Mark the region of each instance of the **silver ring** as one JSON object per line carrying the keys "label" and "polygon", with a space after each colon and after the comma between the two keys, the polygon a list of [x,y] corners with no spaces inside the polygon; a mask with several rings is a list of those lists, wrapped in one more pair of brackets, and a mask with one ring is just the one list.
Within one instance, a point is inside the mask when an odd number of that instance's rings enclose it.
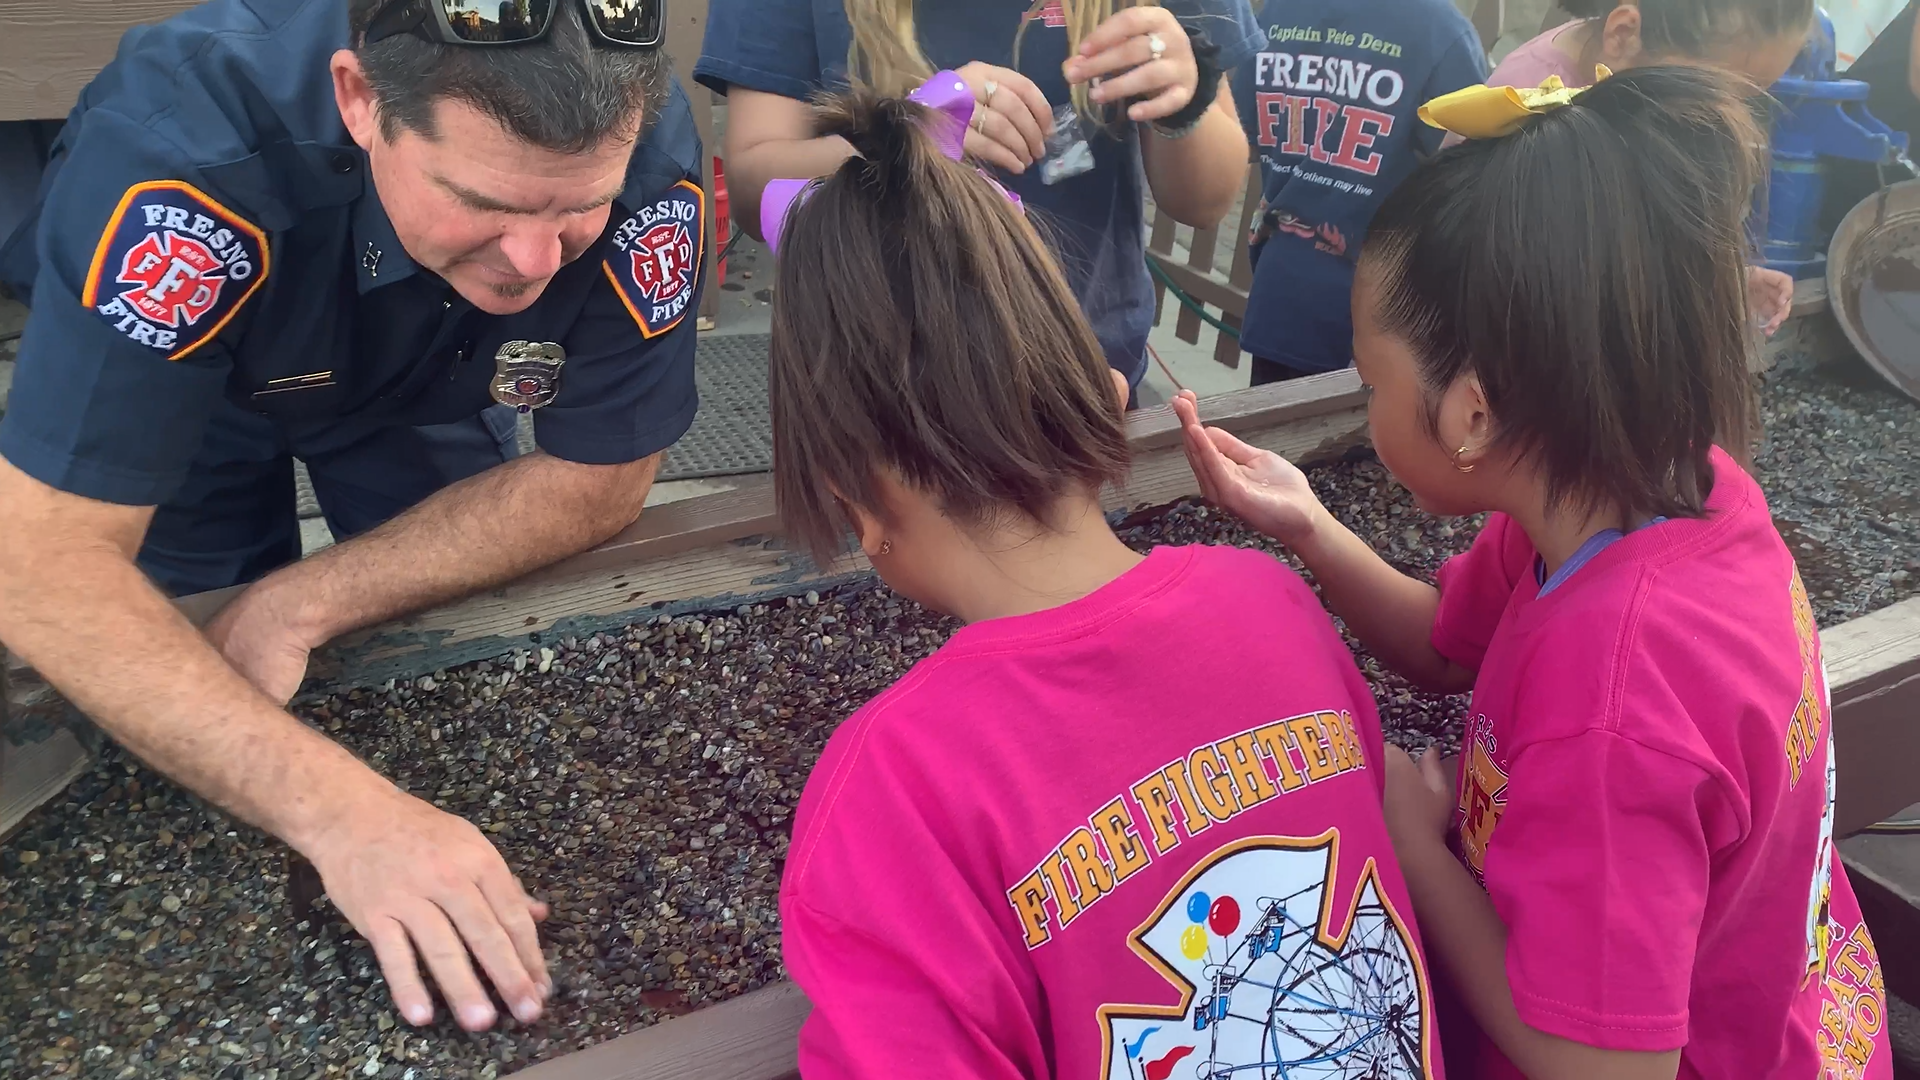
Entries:
{"label": "silver ring", "polygon": [[991,103],[999,88],[999,84],[990,78],[983,81],[983,104],[991,107]]}
{"label": "silver ring", "polygon": [[1151,59],[1158,60],[1164,56],[1167,46],[1165,42],[1158,33],[1148,33],[1147,38]]}

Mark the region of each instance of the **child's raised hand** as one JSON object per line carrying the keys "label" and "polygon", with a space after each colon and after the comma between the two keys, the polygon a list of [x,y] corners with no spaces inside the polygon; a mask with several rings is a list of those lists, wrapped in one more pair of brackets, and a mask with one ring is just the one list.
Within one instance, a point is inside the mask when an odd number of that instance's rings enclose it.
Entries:
{"label": "child's raised hand", "polygon": [[1250,526],[1290,546],[1297,546],[1309,536],[1324,512],[1302,471],[1278,454],[1252,447],[1222,429],[1202,427],[1198,416],[1197,399],[1191,391],[1182,391],[1171,404],[1183,427],[1184,449],[1205,499],[1239,517]]}

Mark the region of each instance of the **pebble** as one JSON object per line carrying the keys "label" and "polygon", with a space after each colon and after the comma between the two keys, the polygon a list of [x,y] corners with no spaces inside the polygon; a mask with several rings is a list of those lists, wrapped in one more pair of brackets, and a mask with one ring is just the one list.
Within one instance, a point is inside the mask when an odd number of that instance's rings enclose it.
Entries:
{"label": "pebble", "polygon": [[[934,650],[955,625],[880,587],[858,586],[644,623],[543,645],[390,686],[306,693],[293,708],[405,788],[479,825],[553,914],[540,930],[557,991],[541,1021],[467,1036],[445,1014],[423,1030],[399,1025],[369,948],[324,897],[295,917],[286,848],[226,819],[115,748],[0,847],[0,922],[12,947],[0,972],[0,1077],[97,1075],[127,1080],[181,1077],[319,1080],[361,1075],[413,1080],[487,1080],[781,978],[777,894],[798,794],[832,727]],[[1859,373],[1788,362],[1765,377],[1758,475],[1816,599],[1816,614],[1826,625],[1913,594],[1920,565],[1920,410]],[[1427,519],[1373,460],[1311,469],[1309,477],[1332,511],[1402,570],[1425,576],[1472,541],[1479,522]],[[1418,694],[1360,651],[1390,738],[1405,747],[1455,747],[1465,699]],[[1230,543],[1286,554],[1208,507],[1185,503],[1122,535],[1130,545]]]}

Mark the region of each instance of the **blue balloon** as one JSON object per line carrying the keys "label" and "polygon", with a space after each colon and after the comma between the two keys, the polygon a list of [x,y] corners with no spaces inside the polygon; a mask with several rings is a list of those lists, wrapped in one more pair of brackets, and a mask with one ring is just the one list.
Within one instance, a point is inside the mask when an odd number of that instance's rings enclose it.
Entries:
{"label": "blue balloon", "polygon": [[1211,899],[1205,892],[1195,892],[1188,900],[1186,911],[1191,922],[1200,923],[1206,920],[1211,906]]}

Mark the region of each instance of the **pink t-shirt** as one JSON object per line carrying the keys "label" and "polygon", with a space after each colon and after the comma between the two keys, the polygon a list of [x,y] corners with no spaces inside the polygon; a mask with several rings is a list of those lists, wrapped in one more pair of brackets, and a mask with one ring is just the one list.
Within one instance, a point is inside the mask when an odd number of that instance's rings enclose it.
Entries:
{"label": "pink t-shirt", "polygon": [[1369,688],[1314,594],[1275,558],[1245,549],[1163,548],[1090,597],[1042,613],[972,624],[837,730],[805,789],[781,895],[786,966],[815,1006],[800,1035],[800,1067],[808,1080],[848,1077],[1092,1077],[1152,1080],[1214,1076],[1322,1075],[1329,1060],[1350,1063],[1349,1075],[1442,1076],[1428,980],[1404,885],[1383,822],[1382,736]]}
{"label": "pink t-shirt", "polygon": [[1556,38],[1582,24],[1577,20],[1544,32],[1512,50],[1492,71],[1486,85],[1525,88],[1537,87],[1550,76],[1558,76],[1568,87],[1584,87],[1592,84],[1595,74],[1591,67],[1581,72],[1577,59],[1556,43]]}
{"label": "pink t-shirt", "polygon": [[[1813,617],[1802,582],[1755,482],[1718,450],[1707,517],[1648,525],[1605,548],[1543,598],[1534,569],[1535,551],[1518,524],[1494,514],[1469,552],[1446,563],[1432,641],[1442,654],[1477,673],[1462,755],[1455,840],[1462,859],[1482,880],[1508,932],[1506,967],[1520,1017],[1534,1028],[1591,1046],[1632,1051],[1682,1050],[1679,1076],[1729,1078],[1890,1077],[1882,972],[1832,840],[1833,762],[1827,689]],[[1491,1077],[1519,1076],[1487,1042],[1479,1071]]]}

